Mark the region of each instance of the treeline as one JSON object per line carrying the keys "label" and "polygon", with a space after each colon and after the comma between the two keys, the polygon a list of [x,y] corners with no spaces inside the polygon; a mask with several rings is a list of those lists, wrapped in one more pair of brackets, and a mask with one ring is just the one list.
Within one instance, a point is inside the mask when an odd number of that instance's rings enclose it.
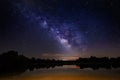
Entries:
{"label": "treeline", "polygon": [[21,71],[24,71],[28,68],[29,62],[30,59],[22,55],[18,55],[18,52],[14,51],[7,51],[9,52],[2,53],[0,56],[0,73],[14,72],[19,71],[17,72]]}
{"label": "treeline", "polygon": [[21,70],[19,71],[24,70],[28,70],[26,69],[32,70],[36,68],[36,69],[41,68],[54,68],[56,66],[62,66],[63,65],[63,61],[62,60],[58,60],[52,59],[53,60],[47,59],[41,59],[37,58],[37,59],[33,57],[34,58],[30,58],[23,56],[25,55],[18,55],[18,52],[16,51],[7,51],[9,52],[2,53],[0,56],[0,73],[3,72],[12,72],[17,71]]}
{"label": "treeline", "polygon": [[120,66],[120,57],[114,58],[103,57],[99,58],[92,56],[89,58],[80,58],[77,60],[76,61],[76,65],[80,66],[81,69],[86,68],[91,68],[95,70],[95,69],[104,68],[108,69],[115,68],[119,68]]}
{"label": "treeline", "polygon": [[108,69],[115,68],[119,68],[120,66],[120,57],[116,58],[111,58],[105,57],[99,58],[91,56],[90,58],[80,58],[76,60],[72,61],[66,61],[51,59],[53,60],[47,59],[39,59],[39,58],[37,59],[33,57],[34,58],[30,58],[23,56],[25,55],[18,55],[18,52],[14,51],[7,51],[9,52],[2,53],[0,56],[0,72],[7,72],[22,71],[20,70],[24,71],[28,69],[31,70],[32,70],[36,68],[36,69],[43,68],[54,68],[56,66],[71,65],[75,65],[80,66],[81,69],[86,68],[91,68],[95,70],[95,69],[104,68]]}

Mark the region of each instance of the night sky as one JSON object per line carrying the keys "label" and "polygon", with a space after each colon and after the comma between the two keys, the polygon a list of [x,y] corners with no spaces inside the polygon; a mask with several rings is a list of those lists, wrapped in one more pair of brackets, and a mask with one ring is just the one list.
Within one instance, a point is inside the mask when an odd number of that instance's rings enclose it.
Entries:
{"label": "night sky", "polygon": [[120,1],[118,0],[0,0],[0,53],[12,50],[18,51],[19,53],[30,57],[49,58],[58,58],[63,59],[67,58],[82,57],[96,56],[101,57],[101,56],[116,57],[120,56]]}

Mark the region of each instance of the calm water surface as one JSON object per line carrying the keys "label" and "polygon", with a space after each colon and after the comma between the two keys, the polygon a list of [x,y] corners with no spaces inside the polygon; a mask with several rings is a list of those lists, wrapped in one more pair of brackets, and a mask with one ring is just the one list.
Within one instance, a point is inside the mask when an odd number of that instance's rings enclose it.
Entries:
{"label": "calm water surface", "polygon": [[28,70],[20,74],[12,74],[0,76],[0,80],[120,80],[120,69],[115,69],[109,70],[111,69],[106,70],[106,69],[93,70],[88,68],[86,69],[78,69],[80,68],[74,65],[69,66],[65,65],[66,66],[53,68],[47,69],[35,69],[34,71],[30,71]]}

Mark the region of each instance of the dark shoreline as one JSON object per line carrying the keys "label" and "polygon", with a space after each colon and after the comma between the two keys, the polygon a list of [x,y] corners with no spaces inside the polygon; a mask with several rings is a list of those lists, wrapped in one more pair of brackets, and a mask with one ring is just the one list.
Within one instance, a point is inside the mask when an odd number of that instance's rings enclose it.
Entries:
{"label": "dark shoreline", "polygon": [[18,55],[18,52],[14,51],[10,51],[5,53],[4,53],[0,55],[0,75],[3,74],[9,73],[20,72],[24,72],[29,69],[31,71],[35,70],[33,69],[48,68],[53,68],[57,66],[70,65],[76,65],[80,67],[80,69],[88,68],[92,68],[94,70],[98,70],[100,68],[111,69],[116,68],[120,68],[120,57],[114,58],[103,57],[99,58],[91,56],[92,57],[86,58],[80,58],[76,60],[67,61],[59,60],[51,59],[53,60],[47,59],[43,59],[29,58],[22,55]]}

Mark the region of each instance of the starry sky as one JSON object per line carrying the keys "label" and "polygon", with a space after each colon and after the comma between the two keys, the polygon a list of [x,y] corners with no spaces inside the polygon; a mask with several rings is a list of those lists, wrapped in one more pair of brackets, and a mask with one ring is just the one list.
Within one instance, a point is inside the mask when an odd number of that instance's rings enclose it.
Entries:
{"label": "starry sky", "polygon": [[118,0],[0,0],[0,53],[5,52],[9,50],[15,50],[22,54],[30,57],[49,58],[58,58],[63,59],[67,57],[72,58],[79,57],[99,56],[97,57],[105,56],[112,57],[116,57],[120,56],[120,5],[120,1]]}

